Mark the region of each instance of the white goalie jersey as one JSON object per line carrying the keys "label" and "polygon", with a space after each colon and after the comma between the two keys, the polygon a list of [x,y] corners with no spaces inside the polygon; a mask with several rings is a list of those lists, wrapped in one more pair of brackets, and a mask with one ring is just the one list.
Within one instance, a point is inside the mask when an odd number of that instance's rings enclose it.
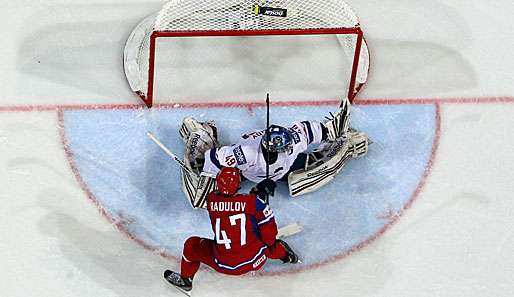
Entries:
{"label": "white goalie jersey", "polygon": [[[266,163],[261,145],[261,139],[265,134],[265,130],[258,130],[252,132],[243,134],[238,143],[228,146],[210,149],[205,152],[205,161],[202,174],[208,175],[215,177],[222,167],[236,167],[241,170],[242,175],[249,180],[256,183],[260,182],[266,178]],[[316,121],[304,121],[300,122],[293,122],[290,128],[292,136],[292,149],[287,152],[279,153],[276,162],[269,165],[269,176],[272,180],[276,181],[285,176],[300,153],[304,152],[308,149],[309,145],[319,145],[322,140],[322,130],[321,123]]]}
{"label": "white goalie jersey", "polygon": [[[368,138],[366,134],[349,128],[350,101],[345,99],[335,114],[330,113],[330,117],[323,123],[315,121],[295,121],[290,128],[290,140],[285,152],[274,153],[272,159],[276,159],[269,167],[269,177],[273,180],[287,181],[290,197],[297,197],[315,191],[328,183],[336,177],[346,164],[348,160],[362,157],[366,155],[368,150]],[[257,184],[266,178],[266,160],[261,143],[266,134],[266,130],[259,130],[243,134],[236,144],[220,147],[217,136],[217,128],[214,122],[199,122],[190,116],[183,119],[180,134],[186,145],[184,157],[184,162],[180,161],[182,168],[182,190],[191,203],[193,208],[205,208],[207,194],[215,189],[215,177],[222,167],[237,167],[245,178]]]}

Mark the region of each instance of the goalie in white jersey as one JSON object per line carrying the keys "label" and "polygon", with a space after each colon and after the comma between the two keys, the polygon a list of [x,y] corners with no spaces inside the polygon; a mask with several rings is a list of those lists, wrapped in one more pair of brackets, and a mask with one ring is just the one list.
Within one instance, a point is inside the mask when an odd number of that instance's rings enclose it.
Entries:
{"label": "goalie in white jersey", "polygon": [[267,178],[266,173],[267,164],[269,164],[269,178],[275,181],[277,181],[284,177],[289,171],[301,168],[305,165],[306,154],[303,154],[307,149],[309,145],[319,145],[322,141],[327,139],[327,134],[326,130],[321,123],[313,121],[306,121],[302,122],[293,122],[293,125],[289,128],[273,125],[269,129],[269,136],[270,140],[268,143],[265,129],[243,134],[237,143],[229,146],[225,146],[208,150],[205,154],[205,162],[203,168],[203,173],[215,176],[222,167],[237,167],[241,172],[243,177],[253,182],[258,183]]}
{"label": "goalie in white jersey", "polygon": [[[236,167],[240,170],[243,177],[253,182],[258,183],[267,179],[267,165],[269,165],[269,179],[276,181],[288,181],[290,194],[294,197],[316,190],[333,179],[349,159],[362,156],[367,153],[368,141],[366,134],[360,132],[348,131],[350,105],[347,99],[337,113],[325,122],[311,121],[296,121],[288,128],[275,125],[270,125],[267,136],[266,129],[243,134],[237,143],[227,146],[220,146],[217,137],[217,129],[213,122],[201,123],[190,117],[184,119],[181,130],[181,135],[186,144],[185,163],[196,175],[182,169],[183,191],[188,196],[193,207],[205,207],[205,196],[215,188],[214,178],[222,167]],[[307,152],[313,147],[312,153]]]}

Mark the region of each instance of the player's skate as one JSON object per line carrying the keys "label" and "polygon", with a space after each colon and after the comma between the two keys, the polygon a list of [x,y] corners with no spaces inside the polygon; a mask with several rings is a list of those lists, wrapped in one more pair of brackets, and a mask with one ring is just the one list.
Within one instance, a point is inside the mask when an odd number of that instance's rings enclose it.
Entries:
{"label": "player's skate", "polygon": [[192,279],[187,278],[183,278],[180,274],[170,270],[166,270],[165,272],[164,270],[164,277],[166,281],[185,294],[189,296],[190,296],[190,292],[192,289]]}
{"label": "player's skate", "polygon": [[288,244],[284,241],[280,239],[276,239],[277,243],[281,245],[285,248],[286,252],[286,256],[281,259],[282,262],[285,263],[289,263],[293,264],[298,263],[299,259],[297,255]]}
{"label": "player's skate", "polygon": [[202,122],[197,121],[192,117],[184,117],[180,130],[180,134],[185,144],[190,137],[191,133],[195,132],[199,130],[204,130],[207,134],[212,135],[213,138],[217,140],[217,129],[216,125],[214,121]]}

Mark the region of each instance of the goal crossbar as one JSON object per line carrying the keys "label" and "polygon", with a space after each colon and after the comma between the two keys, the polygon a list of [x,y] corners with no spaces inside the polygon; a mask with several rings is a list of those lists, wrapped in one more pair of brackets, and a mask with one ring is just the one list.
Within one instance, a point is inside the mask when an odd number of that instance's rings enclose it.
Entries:
{"label": "goal crossbar", "polygon": [[293,29],[279,30],[275,29],[253,30],[242,30],[192,31],[153,31],[150,37],[149,65],[148,70],[148,83],[147,94],[137,93],[145,103],[147,107],[153,106],[153,88],[155,76],[155,63],[156,43],[158,38],[167,37],[171,38],[176,37],[219,37],[242,36],[276,36],[299,35],[336,35],[343,34],[347,35],[352,34],[356,35],[356,42],[347,96],[352,101],[358,90],[355,86],[360,54],[363,41],[363,33],[360,27],[355,27],[351,28],[332,28],[310,29]]}

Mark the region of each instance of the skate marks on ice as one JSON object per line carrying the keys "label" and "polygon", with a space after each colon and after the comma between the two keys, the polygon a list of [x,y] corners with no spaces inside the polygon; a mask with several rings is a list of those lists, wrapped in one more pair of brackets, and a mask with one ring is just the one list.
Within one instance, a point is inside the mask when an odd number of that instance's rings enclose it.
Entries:
{"label": "skate marks on ice", "polygon": [[122,66],[121,54],[128,35],[133,27],[142,16],[157,11],[162,4],[149,2],[145,3],[126,2],[122,5],[111,3],[81,4],[65,1],[61,2],[32,3],[26,7],[24,18],[30,19],[30,25],[25,28],[16,50],[16,59],[6,62],[14,64],[19,70],[21,86],[13,81],[18,100],[15,104],[25,103],[50,104],[76,102],[90,102],[91,98],[98,98],[98,103],[109,102],[124,102],[133,95],[129,88],[124,88],[127,80],[120,73]]}
{"label": "skate marks on ice", "polygon": [[[374,89],[363,88],[361,97],[396,98],[422,98],[436,90],[441,94],[463,94],[477,87],[478,83],[478,75],[470,62],[458,51],[447,46],[432,42],[418,41],[406,41],[375,39],[371,39],[373,43],[381,51],[373,51],[373,65],[372,72]],[[393,82],[401,80],[401,89]]]}
{"label": "skate marks on ice", "polygon": [[[209,220],[203,211],[191,209],[181,190],[179,167],[147,138],[146,131],[154,131],[159,139],[180,156],[184,148],[178,133],[180,120],[189,114],[201,120],[216,119],[220,133],[220,142],[227,144],[235,142],[240,133],[265,126],[265,108],[248,109],[237,107],[214,107],[210,108],[180,108],[162,109],[74,110],[64,111],[61,118],[63,140],[71,166],[82,181],[83,187],[112,222],[123,222],[123,231],[142,245],[171,258],[179,259],[184,240],[191,235],[212,237]],[[298,221],[305,229],[287,240],[298,249],[303,263],[293,269],[299,270],[317,266],[341,258],[376,238],[397,218],[419,192],[430,167],[438,137],[439,117],[437,104],[402,105],[358,105],[353,108],[352,125],[358,129],[367,132],[374,142],[365,158],[351,161],[335,180],[317,192],[297,198],[289,197],[286,185],[279,184],[275,196],[270,202],[277,215],[278,224],[284,226]],[[286,125],[294,120],[321,119],[336,106],[286,106],[272,108],[271,122]],[[270,261],[270,265],[266,265],[264,273],[279,273],[293,268]],[[248,190],[251,184],[245,183],[242,190]]]}
{"label": "skate marks on ice", "polygon": [[[221,38],[174,38],[173,42],[159,42],[159,47],[166,52],[180,52],[180,55],[157,55],[156,77],[165,77],[164,81],[174,81],[173,85],[156,81],[156,98],[160,98],[160,94],[174,94],[174,103],[180,96],[182,103],[191,100],[235,100],[239,98],[258,100],[264,88],[280,90],[282,96],[288,100],[324,98],[337,98],[340,93],[346,91],[346,85],[340,83],[348,80],[351,60],[343,54],[335,36],[313,36],[273,36]],[[50,104],[75,102],[79,101],[93,103],[113,102],[126,103],[127,98],[133,98],[133,103],[139,103],[127,86],[126,78],[119,73],[123,67],[121,55],[130,32],[144,16],[157,12],[162,4],[158,2],[147,3],[126,2],[121,6],[115,3],[94,4],[43,3],[28,6],[24,16],[31,20],[31,26],[25,29],[16,49],[16,59],[4,61],[19,70],[21,85],[12,80],[12,88],[17,95],[14,104],[25,103]],[[269,41],[280,37],[280,47]],[[231,67],[227,67],[226,61],[231,61]]]}

